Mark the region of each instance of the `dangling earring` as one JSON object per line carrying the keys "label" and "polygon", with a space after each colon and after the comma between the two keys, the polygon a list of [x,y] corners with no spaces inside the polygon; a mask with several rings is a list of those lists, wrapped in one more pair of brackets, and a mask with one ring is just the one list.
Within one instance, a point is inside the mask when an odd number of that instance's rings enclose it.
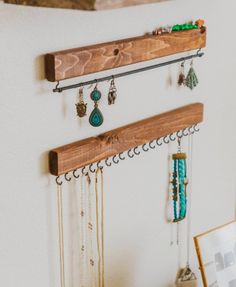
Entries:
{"label": "dangling earring", "polygon": [[85,116],[86,116],[87,106],[88,105],[84,103],[83,94],[83,88],[80,88],[79,91],[79,102],[76,104],[74,105],[76,105],[77,115],[78,116],[81,118]]}
{"label": "dangling earring", "polygon": [[181,63],[181,68],[180,73],[178,79],[178,85],[180,86],[185,85],[186,78],[185,77],[184,66],[184,62]]}
{"label": "dangling earring", "polygon": [[112,76],[112,78],[109,90],[108,97],[108,104],[110,105],[115,104],[116,96],[117,98],[117,90],[115,85],[114,76]]}
{"label": "dangling earring", "polygon": [[190,66],[191,66],[187,76],[186,79],[186,86],[192,90],[196,87],[198,83],[198,79],[196,75],[195,71],[193,67],[193,61],[192,59]]}
{"label": "dangling earring", "polygon": [[101,98],[101,93],[97,88],[97,83],[93,91],[91,92],[90,97],[94,102],[94,108],[89,118],[89,122],[93,127],[97,127],[101,126],[104,120],[103,116],[99,108],[98,107],[98,102]]}
{"label": "dangling earring", "polygon": [[187,205],[186,192],[186,188],[188,183],[187,176],[186,154],[181,152],[181,140],[182,139],[178,138],[178,152],[172,155],[173,165],[173,170],[171,184],[172,184],[173,198],[173,211],[174,217],[173,222],[178,222],[182,220],[186,217]]}

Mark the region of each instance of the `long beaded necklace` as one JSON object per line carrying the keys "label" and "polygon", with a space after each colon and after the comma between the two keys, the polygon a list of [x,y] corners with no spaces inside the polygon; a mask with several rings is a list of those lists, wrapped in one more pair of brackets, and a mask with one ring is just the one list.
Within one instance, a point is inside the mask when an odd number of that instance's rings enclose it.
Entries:
{"label": "long beaded necklace", "polygon": [[188,183],[187,174],[187,167],[186,160],[187,156],[186,153],[182,153],[181,150],[181,140],[182,139],[178,138],[178,152],[172,155],[173,163],[173,170],[171,184],[172,184],[173,196],[173,209],[174,217],[173,222],[178,222],[182,220],[186,217],[187,206],[186,189]]}
{"label": "long beaded necklace", "polygon": [[187,259],[186,266],[180,270],[179,275],[177,279],[177,286],[180,287],[185,287],[189,286],[193,287],[197,287],[197,279],[194,273],[190,268],[190,251],[191,231],[191,203],[192,183],[192,166],[193,146],[193,134],[189,135],[188,148],[188,156],[189,154],[188,161],[188,168],[189,180],[188,201],[188,208],[187,229]]}

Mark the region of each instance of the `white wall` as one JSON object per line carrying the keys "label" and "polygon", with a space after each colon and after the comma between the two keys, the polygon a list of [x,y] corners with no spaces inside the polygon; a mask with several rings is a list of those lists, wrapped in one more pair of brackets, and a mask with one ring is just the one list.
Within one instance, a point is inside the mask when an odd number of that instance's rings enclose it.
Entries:
{"label": "white wall", "polygon": [[[102,12],[89,12],[23,7],[0,4],[0,82],[1,92],[0,115],[0,162],[1,170],[0,215],[0,285],[7,287],[59,287],[59,281],[56,214],[56,189],[53,177],[48,174],[47,160],[49,149],[68,143],[192,102],[205,102],[205,120],[200,132],[194,139],[194,157],[192,219],[192,234],[195,235],[217,225],[225,223],[233,219],[235,214],[235,110],[236,106],[235,69],[236,64],[235,49],[235,1],[176,0],[164,3]],[[205,18],[208,28],[208,38],[205,58],[195,61],[195,67],[201,84],[192,92],[186,89],[178,89],[175,84],[178,67],[165,68],[117,80],[118,94],[117,104],[109,108],[106,103],[106,95],[109,85],[105,83],[99,86],[104,94],[101,107],[105,117],[105,123],[101,128],[95,129],[89,126],[87,119],[79,124],[75,114],[76,91],[69,91],[62,94],[54,94],[50,91],[55,85],[44,80],[43,55],[47,52],[133,36],[142,34],[159,25],[173,24],[199,18]],[[180,253],[176,245],[170,247],[171,233],[171,226],[165,222],[164,213],[167,184],[167,166],[168,146],[159,149],[105,170],[105,187],[106,223],[105,232],[106,254],[106,287],[169,287],[173,283],[180,262],[185,262],[183,249]],[[67,258],[67,286],[78,286],[76,267],[71,262],[72,243],[75,236],[70,223],[66,228],[69,235],[66,239],[67,246],[70,251]],[[74,194],[71,186],[65,204],[66,213],[72,222],[76,221],[73,212],[69,211]],[[191,262],[200,279],[195,252],[192,245]],[[166,80],[171,73],[174,83],[173,87],[167,87]],[[177,148],[173,144],[170,148],[173,152]],[[89,90],[85,90],[88,102]],[[90,111],[93,105],[89,102]]]}

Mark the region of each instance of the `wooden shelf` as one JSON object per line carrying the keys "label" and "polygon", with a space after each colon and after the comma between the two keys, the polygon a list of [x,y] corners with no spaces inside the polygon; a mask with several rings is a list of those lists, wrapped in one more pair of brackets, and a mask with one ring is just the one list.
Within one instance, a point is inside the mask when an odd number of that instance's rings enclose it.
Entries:
{"label": "wooden shelf", "polygon": [[5,3],[14,4],[26,5],[35,6],[47,7],[58,8],[77,9],[84,10],[96,10],[109,9],[118,8],[126,6],[130,6],[135,5],[153,3],[166,1],[168,0],[117,0],[113,1],[109,0],[4,0]]}
{"label": "wooden shelf", "polygon": [[45,63],[46,77],[48,80],[53,82],[98,72],[106,70],[120,67],[140,62],[156,59],[162,57],[205,47],[206,45],[206,30],[196,29],[169,33],[165,33],[161,35],[148,35],[116,41],[67,50],[50,53],[45,56]]}
{"label": "wooden shelf", "polygon": [[99,161],[115,155],[158,138],[165,136],[182,129],[186,128],[203,121],[203,104],[199,103],[195,103],[183,107],[148,118],[107,132],[96,137],[92,137],[63,146],[50,151],[49,156],[49,166],[51,174],[58,176],[85,166]]}

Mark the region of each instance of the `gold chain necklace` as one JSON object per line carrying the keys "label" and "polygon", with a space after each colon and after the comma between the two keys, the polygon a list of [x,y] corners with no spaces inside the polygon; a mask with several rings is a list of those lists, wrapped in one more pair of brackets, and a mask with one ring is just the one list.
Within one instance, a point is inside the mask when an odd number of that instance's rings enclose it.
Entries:
{"label": "gold chain necklace", "polygon": [[98,287],[104,287],[105,284],[104,279],[104,226],[104,189],[103,176],[103,172],[102,168],[97,168],[95,177],[95,181],[96,203],[96,229],[97,243],[98,265]]}
{"label": "gold chain necklace", "polygon": [[58,222],[59,240],[60,259],[60,277],[61,287],[65,287],[65,276],[64,257],[64,235],[63,216],[63,206],[62,189],[61,185],[57,184],[57,199],[58,217]]}

